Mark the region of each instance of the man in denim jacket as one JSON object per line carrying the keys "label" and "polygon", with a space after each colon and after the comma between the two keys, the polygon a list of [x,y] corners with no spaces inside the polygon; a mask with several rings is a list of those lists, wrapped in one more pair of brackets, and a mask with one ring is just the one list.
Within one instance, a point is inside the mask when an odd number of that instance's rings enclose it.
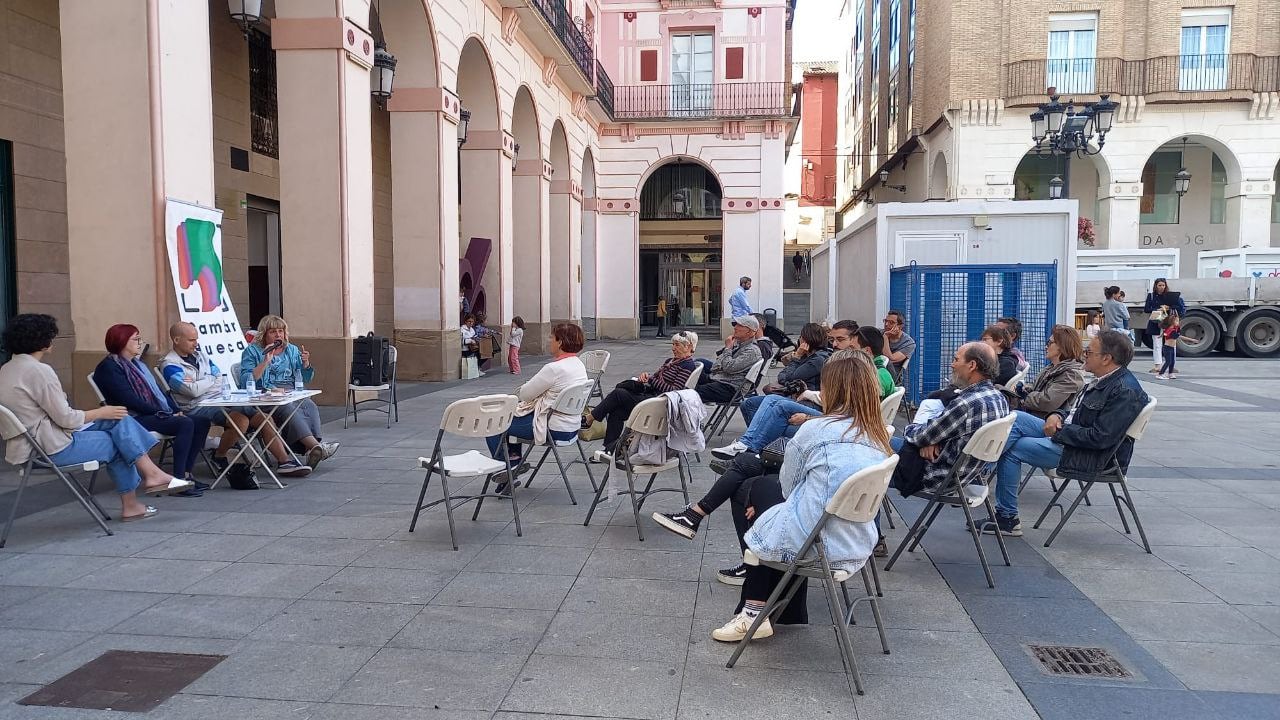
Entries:
{"label": "man in denim jacket", "polygon": [[1070,479],[1087,481],[1116,471],[1111,461],[1113,454],[1120,469],[1126,469],[1132,454],[1132,441],[1125,433],[1149,401],[1139,382],[1127,368],[1133,356],[1133,347],[1127,335],[1115,330],[1103,330],[1085,351],[1085,368],[1096,377],[1078,395],[1075,403],[1048,416],[1040,433],[1032,434],[1023,429],[1012,433],[997,467],[996,518],[975,521],[984,532],[1018,536],[1022,534],[1017,512],[1017,490],[1024,463],[1039,468],[1056,468],[1059,474]]}

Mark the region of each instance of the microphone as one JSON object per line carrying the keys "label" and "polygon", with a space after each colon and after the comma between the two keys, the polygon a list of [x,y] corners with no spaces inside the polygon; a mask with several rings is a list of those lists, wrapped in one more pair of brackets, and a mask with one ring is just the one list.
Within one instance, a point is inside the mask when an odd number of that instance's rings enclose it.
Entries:
{"label": "microphone", "polygon": [[280,347],[284,344],[282,340],[277,340],[270,345],[267,349],[268,351],[272,351]]}

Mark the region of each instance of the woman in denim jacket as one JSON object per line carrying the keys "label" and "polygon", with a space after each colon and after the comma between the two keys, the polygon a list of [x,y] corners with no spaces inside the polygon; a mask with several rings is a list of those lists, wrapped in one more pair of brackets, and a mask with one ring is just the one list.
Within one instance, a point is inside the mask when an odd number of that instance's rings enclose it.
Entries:
{"label": "woman in denim jacket", "polygon": [[[257,333],[252,344],[243,351],[240,367],[239,385],[243,390],[252,380],[259,390],[279,388],[292,390],[296,378],[308,384],[314,375],[308,350],[289,343],[287,323],[280,316],[267,315],[260,320]],[[323,460],[332,457],[340,445],[336,442],[321,442],[321,422],[318,409],[310,397],[279,406],[271,412],[276,423],[283,423],[292,413],[292,419],[281,429],[287,442],[305,453],[307,464],[313,469]]]}
{"label": "woman in denim jacket", "polygon": [[[824,512],[826,506],[843,482],[856,472],[883,461],[892,452],[887,431],[880,415],[878,374],[870,356],[858,353],[848,358],[829,362],[822,368],[823,417],[805,423],[789,443],[780,475],[759,477],[752,481],[744,514],[754,522],[744,538],[752,552],[764,560],[790,562]],[[854,523],[834,518],[827,523],[822,534],[823,549],[833,567],[856,572],[872,553],[878,534],[873,522]],[[712,634],[714,640],[729,642],[740,641],[784,573],[759,565],[748,567],[743,584],[740,613]],[[804,622],[805,593],[802,588],[791,601],[791,621]],[[772,628],[767,619],[756,631],[755,639],[771,636]]]}

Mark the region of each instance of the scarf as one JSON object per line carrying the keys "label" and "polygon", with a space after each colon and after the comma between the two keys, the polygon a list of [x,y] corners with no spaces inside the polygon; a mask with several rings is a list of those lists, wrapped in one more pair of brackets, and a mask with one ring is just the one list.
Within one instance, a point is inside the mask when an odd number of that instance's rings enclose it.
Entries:
{"label": "scarf", "polygon": [[167,410],[167,403],[163,402],[158,398],[142,372],[133,361],[126,360],[118,355],[113,355],[114,360],[123,370],[132,390],[143,402],[160,411]]}

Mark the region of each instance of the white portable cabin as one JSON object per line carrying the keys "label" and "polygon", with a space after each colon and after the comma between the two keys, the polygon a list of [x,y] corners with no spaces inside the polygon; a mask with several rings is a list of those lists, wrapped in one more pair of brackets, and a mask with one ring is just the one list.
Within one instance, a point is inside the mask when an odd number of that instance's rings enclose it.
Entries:
{"label": "white portable cabin", "polygon": [[[1075,294],[1078,210],[1076,200],[1038,201],[1005,201],[963,200],[947,202],[877,204],[839,233],[822,248],[812,253],[814,285],[811,317],[817,321],[849,318],[877,325],[889,307],[890,268],[917,265],[1057,264],[1057,321],[1070,323],[1075,311]],[[826,275],[827,284],[818,280]]]}
{"label": "white portable cabin", "polygon": [[1280,277],[1280,249],[1271,249],[1242,249],[1199,252],[1197,274],[1199,278],[1236,277],[1244,277],[1270,278]]}

